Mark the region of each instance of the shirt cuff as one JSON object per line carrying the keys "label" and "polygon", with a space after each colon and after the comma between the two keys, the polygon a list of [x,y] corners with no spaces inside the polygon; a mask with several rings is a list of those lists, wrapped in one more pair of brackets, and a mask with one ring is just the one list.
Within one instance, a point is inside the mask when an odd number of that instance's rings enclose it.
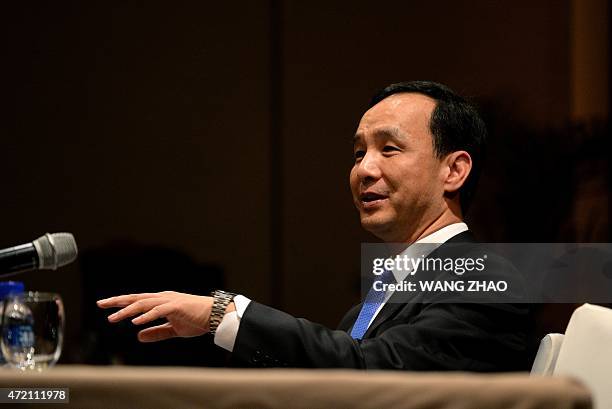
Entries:
{"label": "shirt cuff", "polygon": [[241,319],[246,309],[251,301],[250,299],[242,295],[236,295],[233,300],[236,310],[238,318]]}
{"label": "shirt cuff", "polygon": [[230,352],[232,352],[238,332],[240,324],[240,320],[242,317],[251,300],[248,298],[241,295],[238,295],[234,297],[233,301],[235,305],[236,311],[225,314],[215,333],[214,339],[214,343],[218,346]]}

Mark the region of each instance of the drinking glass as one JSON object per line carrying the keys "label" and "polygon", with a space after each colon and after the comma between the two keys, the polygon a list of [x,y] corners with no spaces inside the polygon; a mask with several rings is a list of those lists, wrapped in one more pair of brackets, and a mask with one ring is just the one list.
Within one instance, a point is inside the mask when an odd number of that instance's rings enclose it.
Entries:
{"label": "drinking glass", "polygon": [[62,299],[57,293],[29,292],[23,294],[8,296],[3,303],[2,326],[0,346],[5,359],[9,365],[21,370],[35,370],[40,371],[55,364],[60,357],[63,341],[65,315]]}

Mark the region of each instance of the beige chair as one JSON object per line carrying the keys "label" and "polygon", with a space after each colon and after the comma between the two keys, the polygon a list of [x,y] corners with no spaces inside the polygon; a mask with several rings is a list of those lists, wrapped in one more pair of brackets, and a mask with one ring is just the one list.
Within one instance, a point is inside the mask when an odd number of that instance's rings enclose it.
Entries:
{"label": "beige chair", "polygon": [[552,333],[545,336],[540,343],[540,345],[531,371],[531,375],[552,375],[555,367],[560,349],[563,342],[564,334]]}
{"label": "beige chair", "polygon": [[532,369],[532,375],[572,376],[582,382],[592,391],[594,407],[596,409],[607,409],[612,408],[612,309],[594,305],[584,304],[573,313],[564,336],[560,334],[549,334],[542,341]]}

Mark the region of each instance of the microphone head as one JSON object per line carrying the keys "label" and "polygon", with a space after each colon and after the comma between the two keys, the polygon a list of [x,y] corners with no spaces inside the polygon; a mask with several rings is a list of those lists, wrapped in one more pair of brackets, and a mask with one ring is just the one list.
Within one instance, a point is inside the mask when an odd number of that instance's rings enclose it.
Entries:
{"label": "microphone head", "polygon": [[77,259],[78,251],[74,237],[71,233],[48,233],[32,242],[39,256],[39,269],[50,269],[54,270],[70,263]]}

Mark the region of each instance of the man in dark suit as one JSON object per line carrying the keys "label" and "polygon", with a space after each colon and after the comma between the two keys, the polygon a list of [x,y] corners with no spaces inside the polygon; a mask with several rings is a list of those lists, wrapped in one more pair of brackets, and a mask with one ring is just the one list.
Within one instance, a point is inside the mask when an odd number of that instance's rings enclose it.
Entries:
{"label": "man in dark suit", "polygon": [[[527,338],[531,323],[529,309],[518,304],[468,303],[438,301],[399,302],[394,291],[370,291],[364,302],[349,310],[336,331],[260,304],[243,296],[218,291],[211,297],[170,292],[125,295],[98,301],[101,308],[123,307],[108,318],[111,323],[135,316],[132,322],[138,326],[163,317],[168,321],[164,324],[144,329],[139,334],[140,341],[149,342],[180,336],[195,336],[210,332],[214,334],[216,344],[232,352],[234,362],[251,366],[334,367],[380,369],[501,371],[526,369],[531,361]],[[486,127],[473,107],[445,86],[432,82],[416,81],[391,85],[378,94],[361,120],[354,138],[354,164],[350,176],[351,191],[364,228],[387,243],[404,243],[409,249],[417,243],[437,243],[438,247],[428,257],[450,248],[452,244],[474,241],[462,219],[473,194],[480,170],[482,153],[486,137]],[[382,275],[386,283],[400,283],[407,278],[404,272],[389,270]],[[502,260],[487,267],[492,272],[508,272]]]}

